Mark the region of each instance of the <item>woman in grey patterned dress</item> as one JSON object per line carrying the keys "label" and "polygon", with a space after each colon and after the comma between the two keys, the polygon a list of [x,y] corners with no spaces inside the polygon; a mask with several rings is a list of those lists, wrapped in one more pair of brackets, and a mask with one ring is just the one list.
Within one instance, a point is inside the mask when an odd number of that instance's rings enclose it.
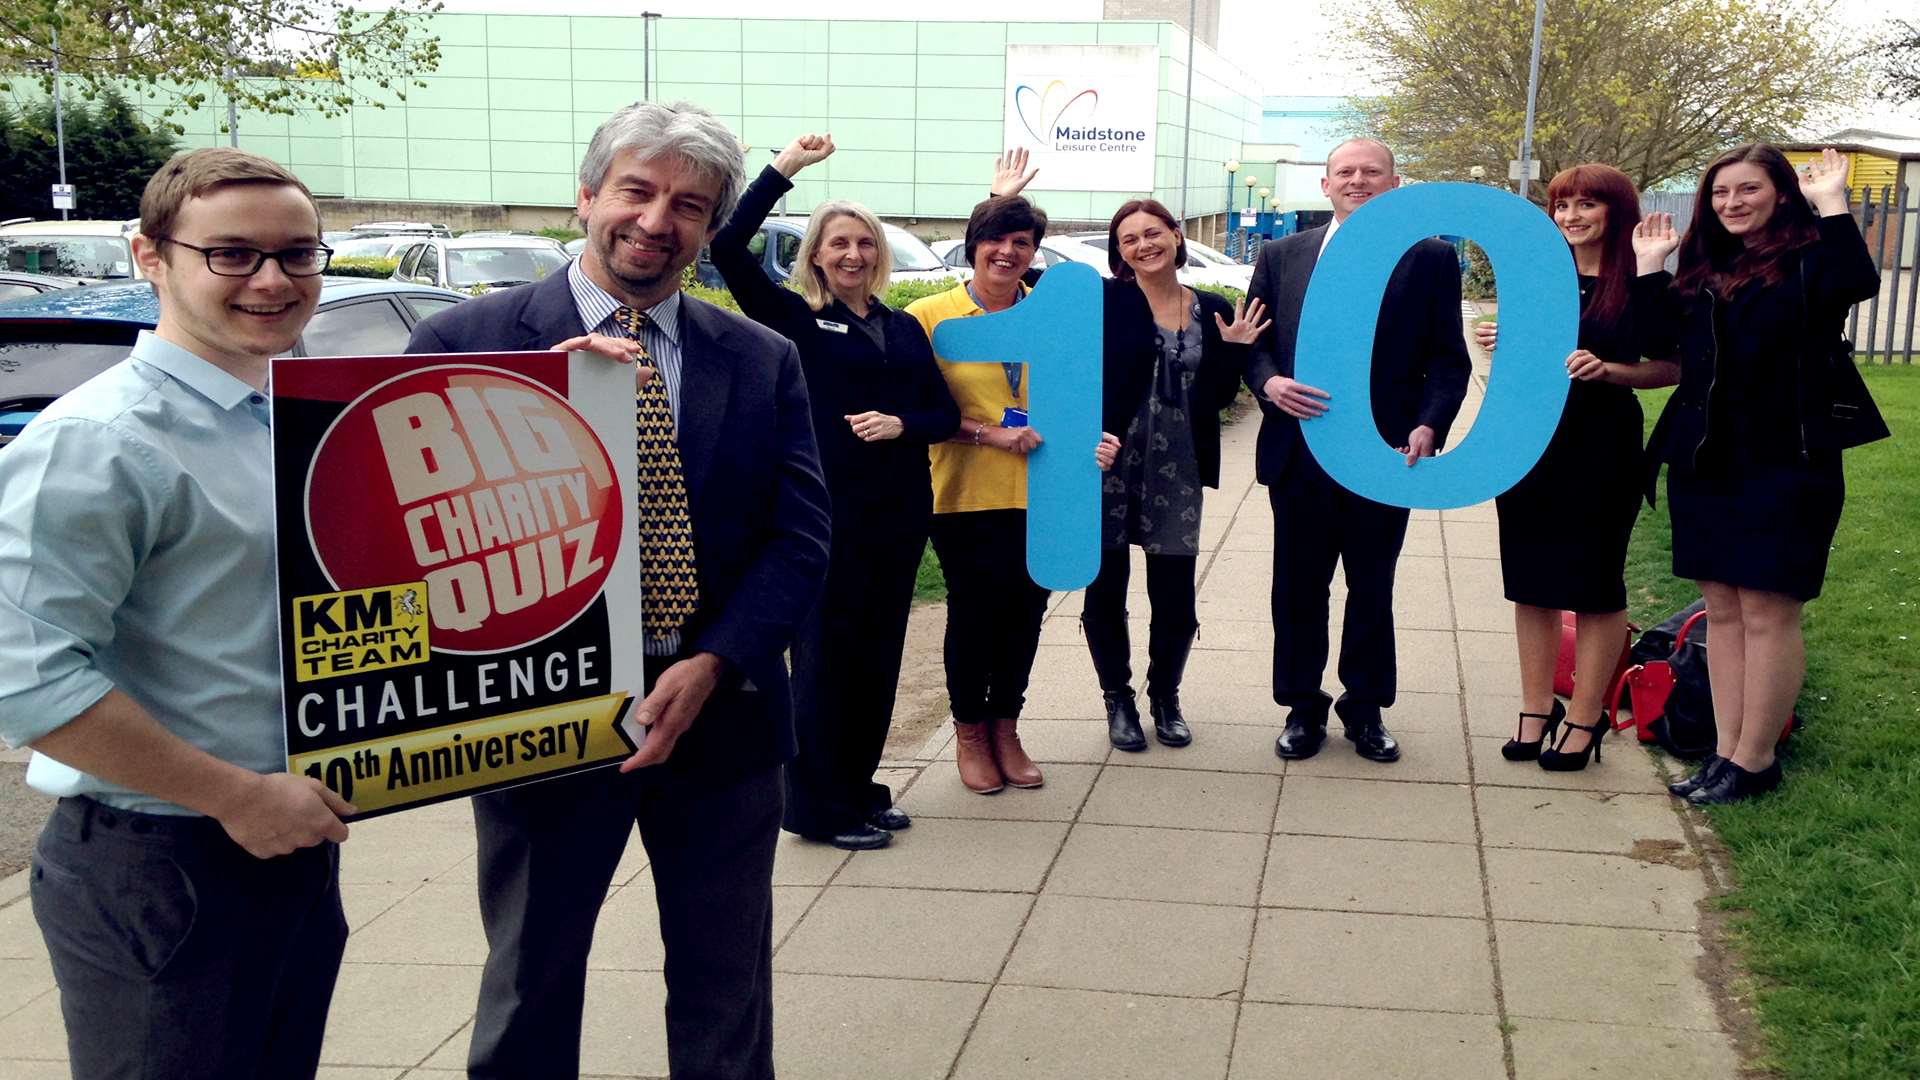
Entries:
{"label": "woman in grey patterned dress", "polygon": [[1126,605],[1131,545],[1144,549],[1151,616],[1146,688],[1157,739],[1166,746],[1183,746],[1192,740],[1177,694],[1196,629],[1195,586],[1203,487],[1219,485],[1219,413],[1237,394],[1250,345],[1267,326],[1258,300],[1250,308],[1182,286],[1175,277],[1187,254],[1175,219],[1161,203],[1151,199],[1126,202],[1109,223],[1108,254],[1114,277],[1105,282],[1103,427],[1120,438],[1120,454],[1103,482],[1101,571],[1086,591],[1082,627],[1102,689],[1112,745],[1132,752],[1148,746],[1132,687]]}

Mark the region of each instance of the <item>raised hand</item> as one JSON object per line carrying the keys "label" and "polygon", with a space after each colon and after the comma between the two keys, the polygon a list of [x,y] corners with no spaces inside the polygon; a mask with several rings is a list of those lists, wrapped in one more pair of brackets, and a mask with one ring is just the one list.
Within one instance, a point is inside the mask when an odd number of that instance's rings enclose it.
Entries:
{"label": "raised hand", "polygon": [[797,137],[776,156],[772,164],[776,170],[789,179],[808,166],[818,163],[831,155],[835,148],[830,134],[807,133]]}
{"label": "raised hand", "polygon": [[1014,195],[1022,191],[1037,174],[1038,166],[1028,169],[1029,151],[1025,148],[1012,148],[996,159],[994,174],[990,191],[993,196]]}
{"label": "raised hand", "polygon": [[1256,297],[1249,300],[1236,300],[1233,321],[1229,324],[1216,312],[1215,319],[1223,340],[1237,344],[1250,345],[1271,325],[1270,320],[1263,320],[1265,309],[1263,302]]}
{"label": "raised hand", "polygon": [[1800,191],[1822,217],[1847,211],[1846,190],[1847,163],[1840,153],[1830,147],[1823,149],[1820,158],[1804,167],[1800,175]]}
{"label": "raised hand", "polygon": [[1646,216],[1632,229],[1632,246],[1635,253],[1638,274],[1656,273],[1663,269],[1665,260],[1679,246],[1680,238],[1674,229],[1672,214],[1663,212],[1656,212]]}

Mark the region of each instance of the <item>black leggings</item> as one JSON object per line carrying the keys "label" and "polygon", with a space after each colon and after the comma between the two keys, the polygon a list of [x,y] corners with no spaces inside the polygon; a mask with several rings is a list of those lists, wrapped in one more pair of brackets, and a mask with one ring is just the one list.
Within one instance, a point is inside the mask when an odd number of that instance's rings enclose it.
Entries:
{"label": "black leggings", "polygon": [[948,587],[944,657],[951,712],[956,723],[972,723],[1020,716],[1050,592],[1033,583],[1026,569],[1026,510],[1009,509],[934,514],[929,532]]}
{"label": "black leggings", "polygon": [[[1188,647],[1197,628],[1196,603],[1197,556],[1145,554],[1147,590],[1150,607],[1148,696],[1164,698],[1177,692]],[[1095,654],[1096,670],[1104,692],[1128,690],[1132,673],[1126,644],[1128,628],[1126,604],[1130,574],[1129,548],[1103,548],[1098,576],[1085,590],[1082,625]],[[1116,640],[1119,647],[1103,650],[1095,643]]]}

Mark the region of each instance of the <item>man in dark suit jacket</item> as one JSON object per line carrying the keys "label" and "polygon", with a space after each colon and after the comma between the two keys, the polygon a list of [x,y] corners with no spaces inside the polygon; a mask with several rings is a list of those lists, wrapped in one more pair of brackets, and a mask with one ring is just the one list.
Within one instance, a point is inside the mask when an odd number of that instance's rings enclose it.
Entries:
{"label": "man in dark suit jacket", "polygon": [[[1328,653],[1328,592],[1337,561],[1344,562],[1348,590],[1338,670],[1343,693],[1333,705],[1359,755],[1383,762],[1397,760],[1400,749],[1380,717],[1394,702],[1396,690],[1392,585],[1410,512],[1359,497],[1331,480],[1307,447],[1299,426],[1333,407],[1360,408],[1360,402],[1330,403],[1325,392],[1294,380],[1296,336],[1308,282],[1328,238],[1357,206],[1398,185],[1390,150],[1378,141],[1355,138],[1331,151],[1322,185],[1334,208],[1334,222],[1263,246],[1249,291],[1266,303],[1274,325],[1254,346],[1247,377],[1264,413],[1257,444],[1257,479],[1267,486],[1276,522],[1271,612],[1275,630],[1273,698],[1291,711],[1275,749],[1281,758],[1302,759],[1317,753],[1325,737],[1329,698],[1320,688]],[[1461,278],[1453,248],[1442,241],[1425,240],[1411,248],[1390,277],[1378,320],[1370,373],[1372,411],[1382,440],[1406,454],[1409,467],[1438,451],[1462,402],[1471,368],[1460,315]]]}
{"label": "man in dark suit jacket", "polygon": [[640,750],[624,765],[475,797],[481,911],[490,948],[469,1055],[470,1078],[577,1076],[587,962],[596,917],[636,822],[649,858],[666,957],[668,1057],[674,1077],[756,1080],[772,1077],[771,874],[782,805],[780,767],[794,752],[785,651],[828,566],[829,510],[796,350],[786,338],[678,291],[681,273],[730,213],[742,186],[742,152],[734,134],[699,107],[639,103],[618,112],[597,130],[581,167],[578,212],[589,236],[586,250],[567,272],[458,305],[419,324],[408,349],[418,354],[582,348],[649,365],[667,387],[693,535],[698,604],[677,630],[647,637],[648,692],[635,717],[650,729]]}

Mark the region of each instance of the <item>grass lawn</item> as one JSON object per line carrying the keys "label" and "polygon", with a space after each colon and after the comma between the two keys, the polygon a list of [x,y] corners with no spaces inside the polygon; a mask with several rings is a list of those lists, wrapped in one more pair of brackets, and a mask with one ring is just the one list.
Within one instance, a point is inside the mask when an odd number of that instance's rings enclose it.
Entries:
{"label": "grass lawn", "polygon": [[[1920,466],[1913,453],[1920,432],[1920,366],[1868,367],[1864,374],[1896,437],[1846,453],[1847,501],[1832,552],[1823,595],[1804,610],[1808,671],[1799,711],[1807,723],[1784,754],[1787,782],[1776,794],[1748,804],[1714,809],[1710,819],[1731,855],[1737,882],[1724,904],[1733,916],[1735,943],[1752,975],[1769,1066],[1789,1078],[1920,1078],[1920,581]],[[1698,596],[1693,585],[1670,577],[1669,531],[1663,498],[1661,509],[1642,512],[1629,555],[1630,606],[1635,621],[1647,626]],[[1665,395],[1642,395],[1650,425]]]}

